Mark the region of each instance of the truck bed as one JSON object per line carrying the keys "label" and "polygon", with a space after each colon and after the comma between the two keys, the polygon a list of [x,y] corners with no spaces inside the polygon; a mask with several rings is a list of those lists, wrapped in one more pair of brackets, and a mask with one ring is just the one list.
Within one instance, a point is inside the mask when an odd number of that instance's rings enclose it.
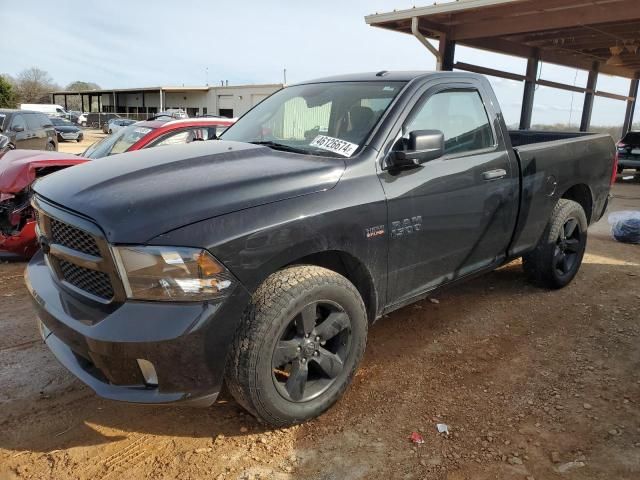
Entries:
{"label": "truck bed", "polygon": [[576,138],[579,137],[594,135],[593,133],[583,132],[570,132],[548,131],[518,130],[510,130],[508,131],[512,146],[516,147],[538,143]]}
{"label": "truck bed", "polygon": [[602,134],[577,133],[565,132],[518,132],[509,132],[519,164],[521,181],[520,213],[510,254],[514,256],[537,245],[540,234],[544,229],[559,196],[563,196],[571,189],[569,197],[588,199],[589,207],[584,209],[590,224],[598,220],[604,212],[610,186],[611,173],[613,169],[615,146],[610,135]]}

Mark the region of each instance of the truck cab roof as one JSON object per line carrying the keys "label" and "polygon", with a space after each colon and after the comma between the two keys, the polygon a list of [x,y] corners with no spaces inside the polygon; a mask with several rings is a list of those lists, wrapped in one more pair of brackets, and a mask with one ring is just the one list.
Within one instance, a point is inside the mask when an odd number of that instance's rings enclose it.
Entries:
{"label": "truck cab roof", "polygon": [[299,84],[327,83],[328,82],[368,82],[379,81],[383,82],[396,81],[402,81],[406,82],[420,78],[425,78],[435,76],[449,76],[453,74],[457,76],[466,76],[470,78],[482,78],[482,76],[476,74],[464,72],[417,71],[389,71],[384,70],[376,72],[370,72],[347,74],[332,76],[301,82]]}

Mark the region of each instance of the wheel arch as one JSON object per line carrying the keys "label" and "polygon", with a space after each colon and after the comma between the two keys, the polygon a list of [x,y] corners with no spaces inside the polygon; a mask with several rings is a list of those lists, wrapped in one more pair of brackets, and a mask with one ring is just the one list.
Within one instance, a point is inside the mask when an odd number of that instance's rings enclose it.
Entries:
{"label": "wheel arch", "polygon": [[313,265],[326,268],[342,275],[350,281],[356,287],[363,299],[367,312],[369,323],[371,323],[377,318],[378,308],[378,296],[373,277],[363,261],[351,254],[347,252],[339,250],[328,250],[308,254],[290,262],[282,267],[283,268],[294,265]]}
{"label": "wheel arch", "polygon": [[561,198],[575,201],[581,205],[586,215],[588,224],[591,224],[593,213],[593,195],[588,185],[584,184],[576,184],[567,189],[561,196]]}

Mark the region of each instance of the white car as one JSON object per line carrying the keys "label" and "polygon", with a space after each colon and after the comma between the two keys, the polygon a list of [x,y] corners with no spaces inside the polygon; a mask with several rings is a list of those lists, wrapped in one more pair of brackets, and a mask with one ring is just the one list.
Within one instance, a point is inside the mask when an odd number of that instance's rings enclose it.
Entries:
{"label": "white car", "polygon": [[123,118],[113,118],[108,121],[106,129],[106,133],[111,134],[115,133],[123,128],[137,122],[134,120]]}

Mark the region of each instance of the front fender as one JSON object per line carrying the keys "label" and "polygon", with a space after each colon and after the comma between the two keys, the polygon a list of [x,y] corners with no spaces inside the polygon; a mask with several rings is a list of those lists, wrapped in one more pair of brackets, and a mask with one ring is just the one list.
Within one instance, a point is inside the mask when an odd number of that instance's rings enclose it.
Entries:
{"label": "front fender", "polygon": [[[362,198],[342,182],[332,190],[260,206],[195,223],[153,238],[147,243],[157,245],[176,245],[206,248],[217,258],[252,292],[272,273],[307,256],[327,251],[345,253],[365,267],[377,294],[378,302],[386,301],[387,235],[367,238],[366,229],[372,226],[386,227],[386,203],[377,178],[370,177],[364,181],[375,180],[366,189],[363,185]],[[353,204],[354,199],[360,200],[357,204]]]}

